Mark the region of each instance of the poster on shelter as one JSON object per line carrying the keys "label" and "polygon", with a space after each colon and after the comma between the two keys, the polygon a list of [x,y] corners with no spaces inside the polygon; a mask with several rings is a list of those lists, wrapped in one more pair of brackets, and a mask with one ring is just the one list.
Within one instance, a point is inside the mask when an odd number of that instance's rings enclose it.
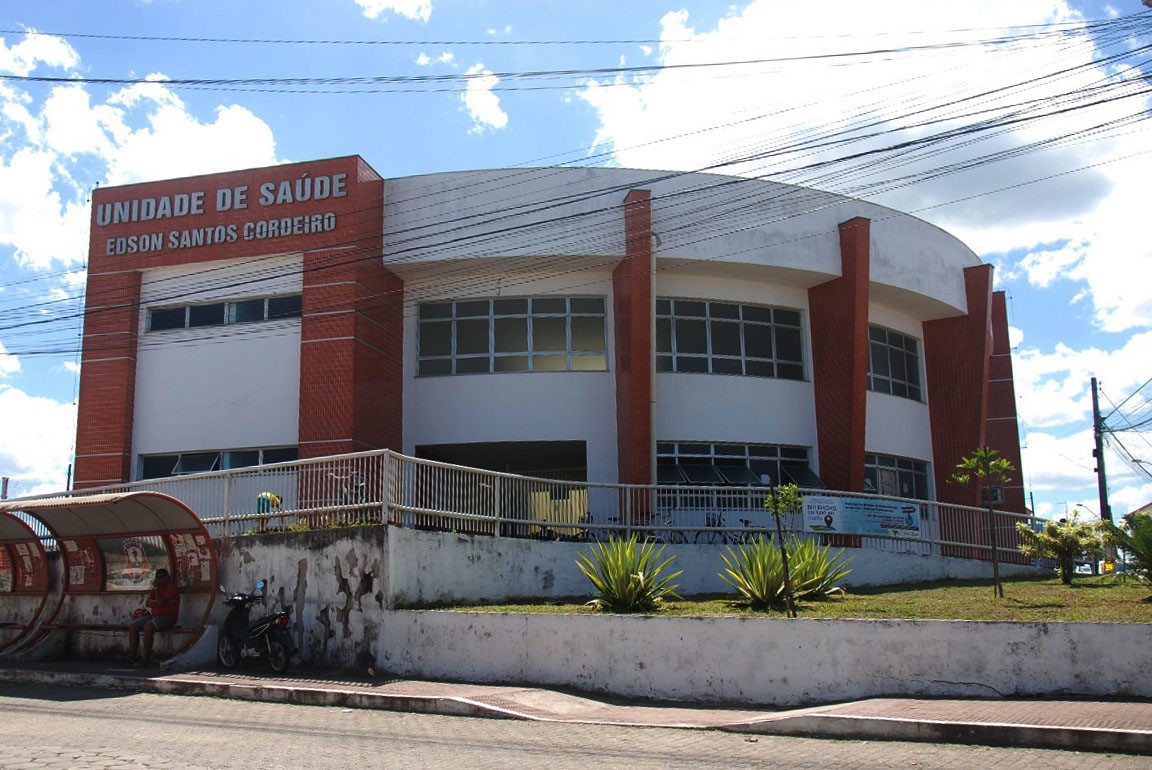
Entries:
{"label": "poster on shelter", "polygon": [[14,589],[14,567],[10,556],[6,546],[0,543],[0,593],[11,593]]}
{"label": "poster on shelter", "polygon": [[917,538],[921,535],[920,506],[914,503],[868,498],[857,498],[810,495],[803,498],[805,531],[828,534],[854,534],[870,536],[902,537]]}
{"label": "poster on shelter", "polygon": [[98,541],[106,571],[105,591],[144,591],[150,588],[155,570],[162,567],[169,568],[168,557],[162,538],[154,536],[102,539]]}

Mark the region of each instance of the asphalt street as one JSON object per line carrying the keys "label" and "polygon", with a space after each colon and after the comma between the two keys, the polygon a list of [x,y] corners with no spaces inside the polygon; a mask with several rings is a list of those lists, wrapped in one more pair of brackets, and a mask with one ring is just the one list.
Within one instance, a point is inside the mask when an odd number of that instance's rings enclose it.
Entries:
{"label": "asphalt street", "polygon": [[402,768],[620,768],[788,768],[792,770],[840,768],[1009,768],[1059,770],[1148,768],[1148,757],[1057,751],[871,741],[848,741],[744,735],[705,730],[639,728],[608,725],[539,723],[161,695],[29,684],[0,686],[1,768],[22,768],[290,768],[299,769],[345,767]]}

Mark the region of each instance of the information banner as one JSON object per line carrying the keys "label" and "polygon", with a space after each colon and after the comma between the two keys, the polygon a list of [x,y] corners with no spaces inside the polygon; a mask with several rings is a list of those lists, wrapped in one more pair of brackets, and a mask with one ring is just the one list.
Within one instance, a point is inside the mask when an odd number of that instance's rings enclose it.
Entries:
{"label": "information banner", "polygon": [[833,534],[850,534],[917,538],[921,536],[920,506],[914,503],[868,498],[857,498],[811,495],[804,495],[803,502],[805,529],[810,532]]}

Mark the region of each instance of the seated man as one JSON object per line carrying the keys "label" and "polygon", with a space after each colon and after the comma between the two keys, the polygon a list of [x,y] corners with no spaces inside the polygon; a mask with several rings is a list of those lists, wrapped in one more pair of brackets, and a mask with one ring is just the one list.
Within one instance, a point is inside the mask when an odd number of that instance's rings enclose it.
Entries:
{"label": "seated man", "polygon": [[[150,659],[155,633],[174,627],[178,621],[180,605],[180,594],[167,569],[156,569],[153,585],[146,598],[144,605],[146,610],[133,620],[128,626],[129,636],[130,662],[145,666],[150,664]],[[141,633],[143,637],[142,658],[137,657]]]}

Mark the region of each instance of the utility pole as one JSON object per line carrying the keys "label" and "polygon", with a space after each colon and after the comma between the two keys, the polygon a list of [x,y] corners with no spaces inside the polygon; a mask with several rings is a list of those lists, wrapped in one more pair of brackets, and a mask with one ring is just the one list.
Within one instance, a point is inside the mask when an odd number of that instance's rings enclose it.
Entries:
{"label": "utility pole", "polygon": [[1091,389],[1093,416],[1093,429],[1095,444],[1093,455],[1096,461],[1095,471],[1098,477],[1099,506],[1101,519],[1110,523],[1113,521],[1110,507],[1108,501],[1108,494],[1103,442],[1104,425],[1099,412],[1097,380],[1094,376],[1091,380]]}

